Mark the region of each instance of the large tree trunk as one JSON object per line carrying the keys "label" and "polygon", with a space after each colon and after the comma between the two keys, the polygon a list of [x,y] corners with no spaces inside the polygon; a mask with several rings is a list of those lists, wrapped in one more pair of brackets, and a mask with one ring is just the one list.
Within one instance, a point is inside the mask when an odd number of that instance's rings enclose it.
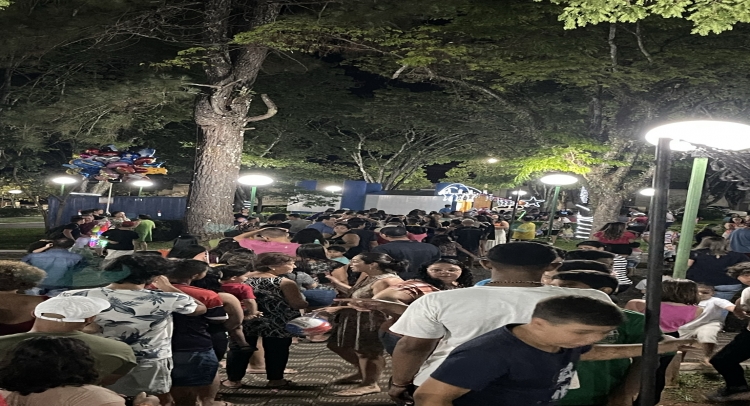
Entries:
{"label": "large tree trunk", "polygon": [[624,200],[623,196],[615,193],[605,194],[592,199],[595,203],[593,207],[593,213],[594,217],[592,227],[592,234],[600,229],[607,223],[617,221],[621,209],[623,205]]}
{"label": "large tree trunk", "polygon": [[246,4],[234,4],[232,0],[207,0],[206,4],[204,25],[208,44],[213,44],[209,49],[205,70],[207,82],[204,93],[199,96],[194,113],[199,132],[193,180],[189,194],[186,218],[189,232],[204,239],[218,236],[232,224],[232,211],[237,179],[240,170],[245,124],[269,118],[276,114],[276,107],[264,94],[262,98],[268,109],[266,114],[255,117],[247,117],[252,98],[251,87],[259,72],[268,52],[265,47],[248,45],[236,50],[230,50],[228,43],[234,33],[231,28],[233,7],[246,6],[249,16],[242,19],[247,22],[241,29],[248,30],[273,21],[278,15],[280,8],[277,4],[259,0]]}

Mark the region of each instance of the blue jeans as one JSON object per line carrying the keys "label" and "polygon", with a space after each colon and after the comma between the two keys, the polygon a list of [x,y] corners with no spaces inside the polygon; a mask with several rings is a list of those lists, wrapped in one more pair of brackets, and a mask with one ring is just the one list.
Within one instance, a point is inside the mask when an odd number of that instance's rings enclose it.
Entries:
{"label": "blue jeans", "polygon": [[733,285],[722,285],[714,286],[715,292],[714,297],[715,297],[731,301],[737,292],[741,291],[743,288],[743,284],[735,284]]}

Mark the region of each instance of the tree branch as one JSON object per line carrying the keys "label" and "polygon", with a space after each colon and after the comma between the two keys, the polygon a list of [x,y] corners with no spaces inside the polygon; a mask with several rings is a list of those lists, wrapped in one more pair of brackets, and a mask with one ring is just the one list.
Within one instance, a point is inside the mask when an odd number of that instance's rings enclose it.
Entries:
{"label": "tree branch", "polygon": [[265,114],[248,118],[247,117],[246,122],[255,122],[265,120],[270,118],[277,114],[278,110],[277,106],[275,104],[266,94],[261,94],[261,98],[267,108],[267,112]]}

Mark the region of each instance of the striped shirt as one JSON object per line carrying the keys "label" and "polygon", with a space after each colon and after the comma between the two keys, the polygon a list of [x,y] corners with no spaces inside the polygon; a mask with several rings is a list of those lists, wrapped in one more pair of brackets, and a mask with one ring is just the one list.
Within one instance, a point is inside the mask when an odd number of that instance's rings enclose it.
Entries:
{"label": "striped shirt", "polygon": [[615,275],[620,285],[629,285],[633,283],[627,276],[627,260],[624,256],[617,255],[614,260],[614,264],[613,268],[614,268]]}

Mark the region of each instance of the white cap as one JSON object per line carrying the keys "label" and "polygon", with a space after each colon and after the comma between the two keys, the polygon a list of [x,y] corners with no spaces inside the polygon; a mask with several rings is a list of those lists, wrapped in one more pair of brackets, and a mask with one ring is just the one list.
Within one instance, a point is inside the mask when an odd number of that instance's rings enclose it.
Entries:
{"label": "white cap", "polygon": [[[80,296],[71,296],[65,297],[58,296],[49,299],[37,305],[34,311],[35,318],[41,319],[62,322],[81,323],[87,321],[84,319],[97,315],[111,306],[109,302],[103,299]],[[53,317],[43,316],[43,314],[53,314],[60,315],[63,317]]]}

